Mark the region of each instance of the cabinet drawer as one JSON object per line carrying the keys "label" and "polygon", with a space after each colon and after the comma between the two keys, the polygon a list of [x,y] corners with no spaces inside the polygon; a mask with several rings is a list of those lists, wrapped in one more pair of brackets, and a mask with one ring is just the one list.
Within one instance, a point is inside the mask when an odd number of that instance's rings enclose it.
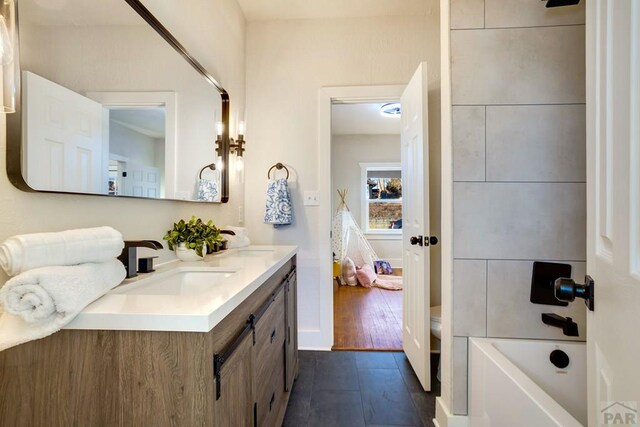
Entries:
{"label": "cabinet drawer", "polygon": [[257,378],[268,378],[270,372],[275,364],[279,349],[283,348],[286,335],[285,318],[284,287],[280,287],[271,304],[257,321],[256,328],[255,362]]}
{"label": "cabinet drawer", "polygon": [[280,345],[275,355],[275,359],[264,377],[257,383],[256,418],[258,427],[275,427],[277,418],[285,396],[284,346]]}

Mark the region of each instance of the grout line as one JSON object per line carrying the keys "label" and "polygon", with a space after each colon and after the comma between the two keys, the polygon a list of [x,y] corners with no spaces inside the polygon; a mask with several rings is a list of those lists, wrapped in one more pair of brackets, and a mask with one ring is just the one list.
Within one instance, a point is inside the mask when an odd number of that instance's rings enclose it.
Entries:
{"label": "grout line", "polygon": [[544,25],[516,26],[512,27],[486,27],[486,20],[483,27],[469,28],[451,28],[450,31],[471,31],[494,30],[506,30],[529,29],[552,28],[575,27],[584,27],[587,25],[583,23],[577,24],[566,24]]}
{"label": "grout line", "polygon": [[483,0],[483,29],[487,29],[486,26],[486,0]]}
{"label": "grout line", "polygon": [[494,181],[496,180],[490,181],[482,181],[462,180],[452,182],[456,183],[482,183],[505,184],[585,184],[587,181]]}
{"label": "grout line", "polygon": [[485,104],[484,109],[484,181],[487,182],[487,107]]}
{"label": "grout line", "polygon": [[577,262],[583,263],[587,260],[572,260],[551,258],[533,258],[519,259],[497,258],[480,258],[468,257],[470,258],[462,257],[455,257],[452,259],[457,260],[482,261],[529,261],[533,262],[533,261],[566,262],[572,262],[579,263]]}
{"label": "grout line", "polygon": [[485,104],[477,104],[473,103],[465,104],[455,104],[451,103],[452,107],[468,107],[472,106],[499,107],[516,107],[539,106],[586,106],[586,102],[561,102],[557,103],[507,103]]}
{"label": "grout line", "polygon": [[488,308],[489,284],[488,279],[489,259],[485,260],[485,331],[484,335],[487,336],[488,332]]}

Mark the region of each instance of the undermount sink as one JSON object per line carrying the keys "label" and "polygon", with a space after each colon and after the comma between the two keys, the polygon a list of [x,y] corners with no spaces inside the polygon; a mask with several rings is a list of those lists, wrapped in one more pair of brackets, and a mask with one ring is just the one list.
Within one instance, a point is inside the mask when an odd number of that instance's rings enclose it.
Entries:
{"label": "undermount sink", "polygon": [[235,271],[223,271],[216,269],[205,267],[181,267],[142,279],[133,283],[121,286],[111,292],[115,294],[138,295],[165,295],[188,296],[196,296],[205,293],[229,277],[236,273]]}

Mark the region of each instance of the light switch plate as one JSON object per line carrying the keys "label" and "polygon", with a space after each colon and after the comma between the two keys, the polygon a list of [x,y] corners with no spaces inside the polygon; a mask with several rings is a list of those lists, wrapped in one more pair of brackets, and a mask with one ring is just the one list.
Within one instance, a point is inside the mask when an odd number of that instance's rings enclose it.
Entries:
{"label": "light switch plate", "polygon": [[316,191],[304,191],[304,205],[307,206],[319,206],[319,191],[315,190]]}

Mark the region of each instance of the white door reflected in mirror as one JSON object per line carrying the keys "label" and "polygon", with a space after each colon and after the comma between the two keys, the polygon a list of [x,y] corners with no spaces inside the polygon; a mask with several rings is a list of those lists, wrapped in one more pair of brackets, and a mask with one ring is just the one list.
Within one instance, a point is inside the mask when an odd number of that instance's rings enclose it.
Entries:
{"label": "white door reflected in mirror", "polygon": [[222,118],[220,91],[179,53],[126,2],[121,0],[87,0],[57,3],[53,9],[51,3],[37,0],[21,0],[19,12],[20,32],[20,67],[22,71],[22,109],[19,116],[22,122],[9,121],[10,135],[19,126],[22,136],[17,151],[22,153],[19,164],[20,177],[12,180],[19,188],[45,191],[214,202],[221,202],[221,175],[219,171],[200,170],[215,162],[216,121]]}

